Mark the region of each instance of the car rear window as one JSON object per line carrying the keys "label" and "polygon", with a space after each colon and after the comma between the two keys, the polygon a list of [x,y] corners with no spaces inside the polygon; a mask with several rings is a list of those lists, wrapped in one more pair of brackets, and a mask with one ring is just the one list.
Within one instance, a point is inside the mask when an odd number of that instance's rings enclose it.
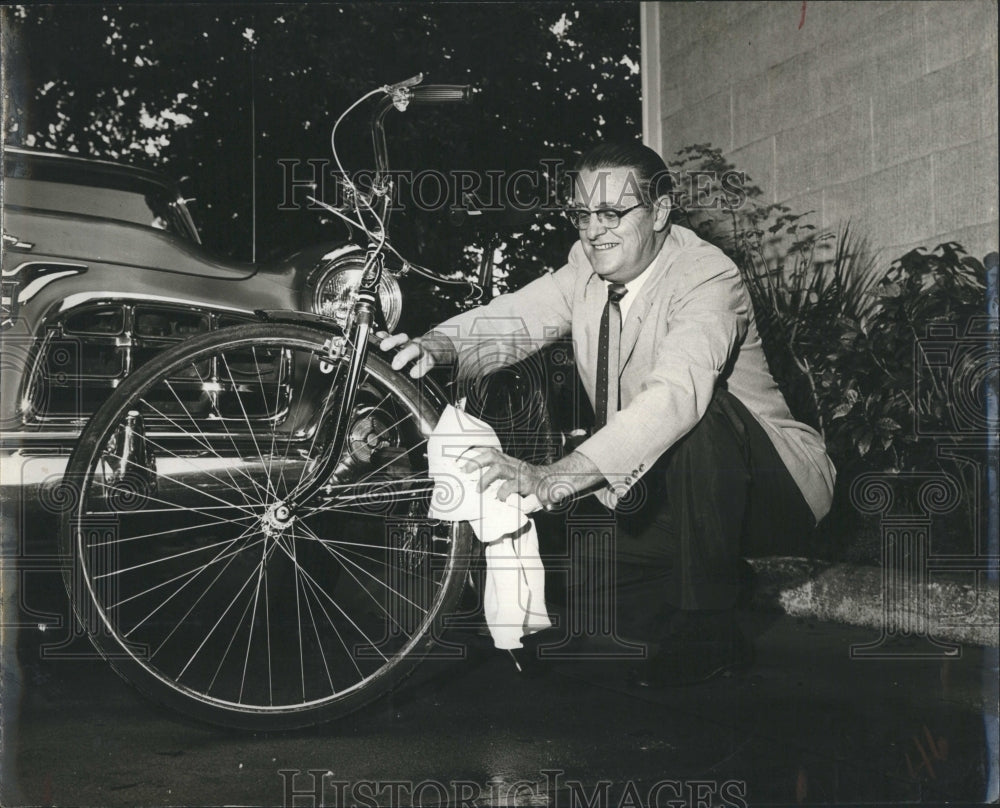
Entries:
{"label": "car rear window", "polygon": [[171,222],[170,206],[152,196],[93,186],[87,187],[55,182],[13,179],[6,181],[5,204],[42,210],[114,219],[175,232]]}
{"label": "car rear window", "polygon": [[5,161],[4,204],[32,209],[76,215],[95,216],[163,230],[185,238],[198,240],[178,210],[176,191],[141,174],[95,170],[76,164],[61,164],[44,160],[18,160],[9,158]]}

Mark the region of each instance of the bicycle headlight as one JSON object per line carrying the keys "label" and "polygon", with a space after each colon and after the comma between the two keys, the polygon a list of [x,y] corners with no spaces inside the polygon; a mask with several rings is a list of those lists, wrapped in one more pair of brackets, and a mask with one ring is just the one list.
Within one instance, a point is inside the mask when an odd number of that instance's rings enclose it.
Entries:
{"label": "bicycle headlight", "polygon": [[[345,326],[351,309],[356,299],[364,267],[364,259],[359,256],[346,256],[337,260],[321,273],[313,296],[312,307],[315,313],[334,319],[340,326]],[[387,271],[383,271],[379,287],[379,295],[381,308],[387,330],[393,331],[398,323],[401,315],[402,295],[398,282],[394,276]]]}

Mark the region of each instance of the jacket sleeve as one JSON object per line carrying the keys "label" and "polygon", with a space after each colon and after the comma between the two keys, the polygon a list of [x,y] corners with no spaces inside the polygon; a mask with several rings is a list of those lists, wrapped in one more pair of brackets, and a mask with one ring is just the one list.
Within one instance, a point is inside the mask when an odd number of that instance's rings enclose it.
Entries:
{"label": "jacket sleeve", "polygon": [[571,252],[571,261],[552,274],[546,274],[516,291],[496,297],[488,304],[460,314],[440,324],[433,331],[447,335],[455,345],[458,357],[458,375],[462,378],[478,377],[514,363],[537,351],[542,347],[568,334],[571,326],[573,290],[578,269]]}
{"label": "jacket sleeve", "polygon": [[692,429],[704,415],[712,398],[717,381],[746,336],[749,317],[749,299],[736,266],[724,256],[705,256],[690,263],[686,269],[679,261],[670,271],[686,273],[678,279],[677,292],[663,322],[659,323],[651,369],[638,394],[619,411],[610,416],[607,424],[576,449],[592,461],[608,481],[611,490],[619,496],[639,479],[663,453]]}

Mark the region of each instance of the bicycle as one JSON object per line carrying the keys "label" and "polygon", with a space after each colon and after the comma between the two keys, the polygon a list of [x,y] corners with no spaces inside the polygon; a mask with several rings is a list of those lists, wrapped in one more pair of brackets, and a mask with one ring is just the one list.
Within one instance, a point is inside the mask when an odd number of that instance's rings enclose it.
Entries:
{"label": "bicycle", "polygon": [[[341,209],[313,200],[368,236],[365,250],[348,251],[344,284],[327,287],[330,317],[298,312],[258,312],[258,321],[194,337],[151,359],[115,391],[86,426],[65,472],[75,499],[63,515],[62,548],[75,561],[64,576],[75,614],[95,646],[121,676],[146,695],[190,716],[241,729],[282,730],[328,721],[366,705],[401,681],[433,644],[442,620],[458,600],[475,546],[468,526],[426,518],[433,488],[421,450],[449,396],[429,377],[414,382],[372,351],[377,327],[392,329],[401,298],[393,273],[410,270],[443,282],[448,280],[401,257],[387,238],[391,190],[383,121],[390,109],[469,100],[469,86],[421,85],[419,77],[368,92],[348,107],[334,125],[330,141],[347,200]],[[371,120],[377,171],[368,191],[353,186],[336,153],[336,129],[350,112],[375,95],[383,96]]]}

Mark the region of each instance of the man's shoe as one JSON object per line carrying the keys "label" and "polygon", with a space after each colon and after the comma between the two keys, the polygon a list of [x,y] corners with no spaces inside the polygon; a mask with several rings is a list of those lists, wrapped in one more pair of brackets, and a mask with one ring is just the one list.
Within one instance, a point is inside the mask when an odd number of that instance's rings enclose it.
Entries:
{"label": "man's shoe", "polygon": [[[638,687],[654,689],[691,685],[707,682],[728,673],[743,673],[752,666],[754,653],[752,644],[730,618],[722,621],[714,619],[708,621],[691,621],[680,630],[668,635],[661,643],[659,650],[642,665],[631,673],[631,682]],[[700,626],[701,634],[696,631]]]}

